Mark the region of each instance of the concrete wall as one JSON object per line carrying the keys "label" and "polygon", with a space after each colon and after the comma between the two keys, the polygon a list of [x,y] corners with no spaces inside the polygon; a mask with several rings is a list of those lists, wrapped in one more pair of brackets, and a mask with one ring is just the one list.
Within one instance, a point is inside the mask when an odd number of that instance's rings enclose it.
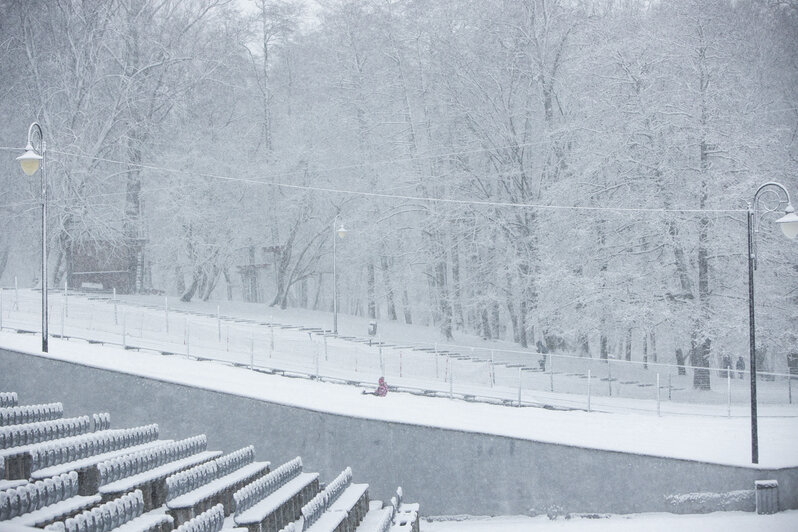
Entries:
{"label": "concrete wall", "polygon": [[278,464],[301,455],[307,471],[318,471],[326,482],[348,465],[353,468],[355,481],[371,483],[371,498],[388,500],[398,484],[403,486],[407,500],[421,502],[423,514],[508,515],[551,511],[574,512],[626,513],[673,510],[664,497],[674,494],[752,489],[756,479],[778,479],[782,509],[798,507],[798,469],[759,470],[571,447],[503,437],[352,418],[279,405],[0,349],[0,391],[18,391],[21,404],[62,401],[67,416],[110,411],[113,429],[159,422],[161,437],[177,439],[205,432],[211,449],[230,451],[253,443],[259,459]]}

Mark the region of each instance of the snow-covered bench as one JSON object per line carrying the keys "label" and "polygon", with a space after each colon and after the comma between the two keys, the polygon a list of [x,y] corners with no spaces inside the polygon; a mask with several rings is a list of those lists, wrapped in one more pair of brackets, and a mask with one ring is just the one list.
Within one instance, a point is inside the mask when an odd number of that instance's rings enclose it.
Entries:
{"label": "snow-covered bench", "polygon": [[97,464],[99,491],[104,500],[113,499],[124,493],[137,489],[143,492],[145,509],[148,511],[164,504],[166,500],[166,478],[174,474],[215,459],[221,455],[221,451],[207,451],[207,438],[204,434],[190,438],[168,443]]}
{"label": "snow-covered bench", "polygon": [[389,505],[384,507],[381,501],[369,501],[369,510],[355,530],[355,532],[389,532],[393,524],[394,510],[393,506]]}
{"label": "snow-covered bench", "polygon": [[5,426],[51,420],[63,417],[63,406],[61,402],[54,403],[4,407],[0,409],[0,426]]}
{"label": "snow-covered bench", "polygon": [[369,508],[368,493],[368,484],[352,484],[352,469],[348,467],[340,474],[320,493],[301,509],[303,524],[303,531],[310,532],[341,532],[354,530],[367,513]]}
{"label": "snow-covered bench", "polygon": [[167,508],[178,526],[221,503],[225,516],[235,512],[234,492],[269,473],[270,462],[254,462],[255,452],[253,446],[249,446],[202,465],[166,478],[167,492]]}
{"label": "snow-covered bench", "polygon": [[135,452],[163,443],[157,440],[158,432],[157,424],[127,429],[118,429],[98,432],[88,435],[40,444],[30,454],[31,479],[41,479],[74,470],[78,473],[80,494],[85,495],[97,493],[96,472],[96,465],[101,462],[118,456]]}
{"label": "snow-covered bench", "polygon": [[224,524],[225,514],[224,508],[222,504],[218,504],[177,527],[176,532],[217,532],[221,531]]}
{"label": "snow-covered bench", "polygon": [[[94,433],[80,434],[73,436],[65,436],[36,443],[0,450],[0,457],[5,461],[6,475],[7,479],[30,478],[38,470],[61,464],[90,456],[97,453],[129,446],[129,442],[135,442],[143,428],[136,429],[123,429],[123,431],[103,431]],[[49,472],[37,478],[43,478],[72,470],[66,469],[55,472]],[[87,429],[84,422],[82,428],[73,431],[82,432]],[[157,436],[157,426],[154,434]]]}
{"label": "snow-covered bench", "polygon": [[407,503],[403,502],[403,491],[400,485],[391,500],[391,504],[394,509],[394,516],[393,525],[391,529],[396,532],[405,531],[419,532],[419,513],[420,507],[418,503]]}
{"label": "snow-covered bench", "polygon": [[259,532],[263,530],[277,530],[300,517],[302,507],[310,501],[319,491],[318,473],[303,473],[301,458],[297,457],[293,460],[283,464],[267,475],[246,486],[233,495],[236,507],[234,521],[236,525],[245,527],[251,532]]}
{"label": "snow-covered bench", "polygon": [[[46,441],[84,434],[91,431],[91,422],[89,416],[83,416],[72,418],[67,418],[23,424],[4,426],[0,428],[0,449],[5,450]],[[13,454],[6,452],[0,451],[1,455]]]}
{"label": "snow-covered bench", "polygon": [[0,408],[14,407],[18,405],[18,397],[16,392],[0,392]]}
{"label": "snow-covered bench", "polygon": [[153,513],[145,514],[144,500],[140,489],[132,492],[83,512],[67,519],[50,524],[45,529],[58,532],[80,532],[113,530],[117,532],[166,532],[173,529],[171,516],[160,513]]}
{"label": "snow-covered bench", "polygon": [[110,413],[101,413],[97,414],[92,414],[93,427],[93,431],[110,430]]}
{"label": "snow-covered bench", "polygon": [[78,476],[76,471],[17,487],[0,493],[0,521],[4,524],[10,524],[34,527],[41,527],[74,514],[99,503],[101,499],[98,495],[88,496],[82,496],[78,494]]}

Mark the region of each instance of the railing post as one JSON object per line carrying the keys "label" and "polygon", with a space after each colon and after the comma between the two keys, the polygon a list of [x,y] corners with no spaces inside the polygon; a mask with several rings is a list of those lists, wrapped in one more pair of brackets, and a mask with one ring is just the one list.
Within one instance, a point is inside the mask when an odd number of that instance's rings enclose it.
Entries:
{"label": "railing post", "polygon": [[64,284],[64,298],[65,314],[68,318],[68,282],[66,278],[65,277]]}
{"label": "railing post", "polygon": [[[123,349],[127,349],[126,338],[126,312],[123,312],[122,321],[122,341]],[[63,320],[62,323],[63,325]]]}
{"label": "railing post", "polygon": [[439,375],[439,366],[437,350],[437,344],[434,344],[434,350],[433,354],[435,363],[435,377],[436,379],[440,378]]}
{"label": "railing post", "polygon": [[117,325],[118,323],[118,310],[116,293],[116,289],[114,286],[113,291],[114,312],[114,324]]}
{"label": "railing post", "polygon": [[399,375],[401,379],[403,376],[403,353],[400,349],[399,354]]}
{"label": "railing post", "polygon": [[671,375],[669,372],[668,377],[668,399],[669,401],[672,400],[672,388],[671,379]]}
{"label": "railing post", "polygon": [[587,376],[587,411],[591,413],[591,371],[589,368]]}
{"label": "railing post", "polygon": [[190,327],[188,318],[186,318],[185,323],[185,334],[186,356],[190,358]]}
{"label": "railing post", "polygon": [[275,346],[274,337],[274,329],[273,314],[270,318],[270,357],[271,357],[274,350],[274,344]]}
{"label": "railing post", "polygon": [[449,368],[450,363],[449,358],[447,355],[447,371],[449,379],[449,387],[450,399],[453,399],[453,368]]}
{"label": "railing post", "polygon": [[657,416],[661,416],[660,394],[660,375],[661,374],[657,373],[656,378],[656,385],[657,389],[656,393],[657,405]]}
{"label": "railing post", "polygon": [[732,374],[731,370],[727,371],[727,417],[731,417],[731,372]]}
{"label": "railing post", "polygon": [[518,396],[518,407],[521,407],[522,401],[522,368],[519,368],[519,375]]}
{"label": "railing post", "polygon": [[612,388],[611,381],[612,383],[611,366],[611,362],[609,358],[607,359],[608,377],[608,391],[610,398],[612,395]]}
{"label": "railing post", "polygon": [[325,352],[325,361],[328,361],[328,350],[327,337],[326,330],[323,330],[324,354]]}
{"label": "railing post", "polygon": [[490,365],[490,385],[492,389],[495,385],[495,366],[494,351],[492,348],[490,351],[491,356]]}
{"label": "railing post", "polygon": [[217,305],[217,335],[218,342],[221,343],[221,328],[220,309],[220,305]]}
{"label": "railing post", "polygon": [[554,391],[554,387],[553,366],[553,355],[549,354],[549,363],[550,385],[550,391],[552,392]]}

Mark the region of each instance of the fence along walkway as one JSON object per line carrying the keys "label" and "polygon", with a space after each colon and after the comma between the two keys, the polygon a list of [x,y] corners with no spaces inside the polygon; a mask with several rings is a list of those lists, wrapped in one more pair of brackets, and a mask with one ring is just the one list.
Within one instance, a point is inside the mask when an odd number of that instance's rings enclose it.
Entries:
{"label": "fence along walkway", "polygon": [[[207,451],[207,436],[201,435],[178,441],[158,441],[158,425],[111,430],[108,414],[94,414],[91,425],[97,432],[59,438],[31,445],[26,453],[36,466],[28,477],[16,481],[19,485],[0,488],[0,528],[34,527],[61,532],[168,532],[178,527],[181,532],[217,532],[225,526],[242,526],[253,532],[277,531],[281,528],[297,531],[297,523],[309,512],[302,509],[312,500],[317,500],[315,530],[324,530],[322,523],[337,521],[336,532],[344,532],[341,523],[346,523],[346,532],[387,532],[391,530],[413,531],[411,519],[397,522],[398,509],[368,499],[368,484],[353,484],[351,468],[347,468],[320,493],[319,474],[302,472],[302,460],[298,457],[269,472],[270,462],[256,462],[254,447],[248,446],[223,456],[220,451]],[[81,427],[85,428],[88,416],[79,417]],[[0,460],[0,477],[8,473]],[[417,512],[402,515],[413,516],[417,524]]]}

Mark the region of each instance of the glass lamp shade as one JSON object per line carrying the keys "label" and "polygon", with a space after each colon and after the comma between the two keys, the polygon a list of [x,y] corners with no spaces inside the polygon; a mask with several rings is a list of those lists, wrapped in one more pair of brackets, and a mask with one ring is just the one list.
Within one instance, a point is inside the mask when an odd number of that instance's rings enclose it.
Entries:
{"label": "glass lamp shade", "polygon": [[341,225],[341,226],[337,231],[337,233],[338,237],[343,239],[348,231],[345,229],[343,225]]}
{"label": "glass lamp shade", "polygon": [[29,147],[24,154],[16,158],[19,162],[24,173],[29,176],[34,174],[38,170],[40,161],[43,159]]}
{"label": "glass lamp shade", "polygon": [[785,236],[790,239],[795,239],[798,234],[798,215],[794,212],[788,212],[786,215],[776,221],[780,226]]}

